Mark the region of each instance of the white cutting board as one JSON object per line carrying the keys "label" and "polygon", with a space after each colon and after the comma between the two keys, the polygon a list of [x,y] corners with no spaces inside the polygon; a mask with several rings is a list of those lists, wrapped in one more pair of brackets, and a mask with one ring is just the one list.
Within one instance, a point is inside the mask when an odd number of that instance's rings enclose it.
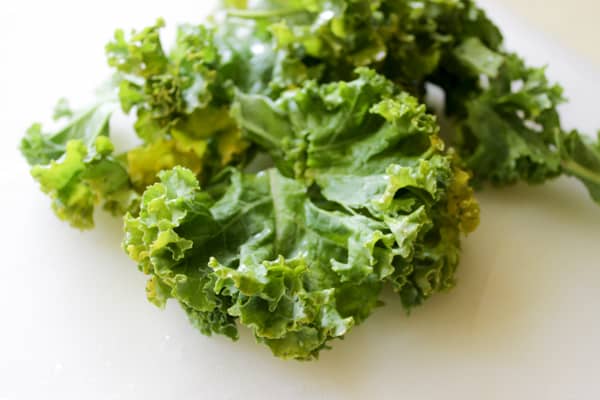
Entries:
{"label": "white cutting board", "polygon": [[[387,304],[314,363],[276,360],[265,347],[256,345],[246,330],[237,344],[220,337],[206,338],[195,331],[175,303],[162,312],[145,301],[143,276],[120,249],[121,221],[104,216],[98,217],[96,231],[81,233],[58,221],[50,211],[48,199],[39,192],[16,148],[23,131],[35,119],[47,119],[56,98],[64,95],[83,103],[91,98],[91,90],[107,72],[102,50],[114,27],[145,26],[161,15],[170,23],[198,20],[208,6],[198,0],[80,2],[23,0],[0,6],[0,118],[3,144],[0,148],[0,244],[0,399],[291,399],[569,399],[600,399],[600,256],[600,207],[593,204],[581,186],[565,178],[535,189],[523,186],[481,193],[482,221],[480,229],[465,241],[457,288],[448,294],[438,295],[407,318],[394,296],[387,294]],[[508,48],[520,51],[534,64],[550,63],[549,76],[562,82],[572,103],[563,110],[567,125],[591,131],[600,126],[597,94],[600,90],[600,73],[487,0],[483,3],[506,32]]]}

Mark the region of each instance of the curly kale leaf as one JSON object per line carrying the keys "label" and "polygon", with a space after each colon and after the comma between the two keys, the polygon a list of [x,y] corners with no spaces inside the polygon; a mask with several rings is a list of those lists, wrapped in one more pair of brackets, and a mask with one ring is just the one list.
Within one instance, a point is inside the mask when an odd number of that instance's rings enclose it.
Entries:
{"label": "curly kale leaf", "polygon": [[478,182],[488,181],[500,185],[509,184],[522,180],[533,183],[540,183],[561,173],[560,153],[558,153],[556,139],[560,132],[560,122],[556,106],[562,102],[562,90],[559,86],[549,84],[543,69],[528,68],[517,56],[507,55],[497,72],[497,76],[479,93],[471,96],[462,103],[465,111],[464,118],[459,117],[455,144],[467,166],[475,172],[475,177]]}
{"label": "curly kale leaf", "polygon": [[[425,106],[406,93],[395,94],[393,84],[370,70],[360,69],[356,80],[320,85],[309,82],[299,89],[289,91],[273,102],[264,96],[239,94],[234,106],[234,113],[247,138],[264,146],[283,174],[315,185],[324,202],[330,206],[369,216],[389,225],[389,229],[395,233],[400,252],[410,261],[394,267],[398,274],[397,287],[407,308],[420,303],[435,292],[452,286],[454,273],[458,262],[460,230],[468,232],[474,229],[478,220],[478,208],[468,184],[468,175],[457,167],[452,156],[443,154],[443,144],[437,135],[439,129],[434,116],[426,113]],[[405,279],[415,268],[420,270],[425,278],[419,281]],[[415,212],[430,222],[415,225],[410,222]],[[405,242],[407,233],[428,243]],[[360,279],[361,275],[353,275],[347,279]],[[344,265],[338,269],[344,273]],[[356,269],[347,272],[357,274]]]}
{"label": "curly kale leaf", "polygon": [[[537,184],[564,174],[579,178],[588,188],[593,199],[598,202],[598,193],[600,168],[598,146],[588,138],[575,131],[568,133],[562,130],[558,107],[564,100],[560,85],[550,83],[545,74],[545,68],[529,68],[518,55],[493,52],[475,40],[467,43],[456,54],[456,62],[469,70],[472,78],[478,77],[477,88],[469,93],[464,92],[449,98],[448,108],[455,111],[457,133],[453,143],[468,168],[474,171],[475,183],[480,185],[487,181],[497,185],[506,185],[521,181]],[[451,93],[453,83],[444,89]]]}
{"label": "curly kale leaf", "polygon": [[310,81],[297,90],[287,91],[274,101],[263,95],[238,94],[233,110],[246,136],[262,144],[272,154],[278,168],[247,175],[231,169],[202,190],[191,172],[181,168],[159,174],[162,182],[152,186],[144,193],[139,217],[126,216],[124,247],[144,272],[151,275],[148,294],[151,301],[162,306],[168,298],[176,298],[191,315],[195,325],[204,333],[224,333],[234,338],[234,320],[251,328],[259,341],[267,344],[278,357],[303,359],[315,357],[331,339],[343,336],[352,326],[363,321],[377,304],[383,283],[392,283],[407,310],[420,304],[432,294],[452,287],[459,257],[460,233],[473,231],[478,222],[478,208],[468,184],[469,175],[457,167],[451,155],[444,154],[435,119],[412,95],[395,93],[393,84],[369,70],[360,70],[357,80],[319,86]]}
{"label": "curly kale leaf", "polygon": [[[265,75],[264,88],[268,80],[264,71],[272,67],[271,52],[263,51],[252,58],[250,49],[262,40],[251,35],[241,40],[245,32],[238,32],[233,25],[215,35],[215,29],[204,26],[181,25],[178,30],[176,45],[169,54],[164,50],[159,35],[163,23],[160,19],[157,24],[127,36],[123,31],[116,31],[114,40],[106,48],[110,64],[117,69],[116,80],[121,107],[126,113],[135,108],[137,115],[135,128],[144,143],[122,155],[112,156],[112,147],[107,138],[109,134],[109,121],[118,103],[113,99],[100,96],[96,104],[80,113],[74,113],[63,100],[57,107],[55,117],[68,120],[58,132],[44,133],[40,124],[33,124],[21,142],[21,151],[32,167],[35,178],[40,181],[43,190],[53,198],[53,206],[59,216],[80,229],[92,228],[94,205],[102,200],[106,208],[116,214],[135,209],[136,192],[141,193],[154,182],[159,171],[182,165],[194,171],[201,180],[207,180],[228,165],[244,165],[253,152],[250,143],[242,139],[236,123],[229,115],[229,104],[235,86],[249,90],[252,84],[257,91],[259,76]],[[98,137],[103,137],[100,150],[95,148]]]}
{"label": "curly kale leaf", "polygon": [[[279,62],[274,71],[274,81],[282,87],[300,85],[308,79],[326,82],[351,79],[355,67],[367,66],[376,70],[410,93],[423,100],[428,81],[439,86],[445,91],[445,111],[456,123],[456,130],[451,142],[473,173],[476,186],[488,182],[497,185],[506,185],[521,181],[540,183],[564,173],[580,177],[589,188],[590,176],[579,164],[578,173],[573,172],[573,156],[566,161],[557,149],[570,147],[562,141],[574,142],[562,128],[556,107],[563,101],[561,88],[547,80],[544,69],[528,67],[518,56],[501,50],[502,34],[481,9],[470,0],[414,1],[339,1],[257,1],[234,5],[239,9],[230,11],[231,16],[270,21],[273,35],[279,49]],[[585,151],[578,158],[588,158]],[[569,172],[564,165],[571,165]]]}
{"label": "curly kale leaf", "polygon": [[65,153],[68,141],[76,139],[80,140],[88,147],[92,146],[98,136],[108,136],[109,120],[116,106],[113,102],[99,102],[88,109],[75,115],[65,100],[61,99],[56,106],[54,116],[57,121],[64,119],[68,120],[63,127],[55,132],[43,132],[42,124],[36,123],[30,127],[21,141],[20,150],[30,165],[45,165],[59,158]]}
{"label": "curly kale leaf", "polygon": [[56,132],[44,133],[40,124],[33,124],[21,142],[21,151],[32,167],[31,174],[40,184],[42,190],[52,198],[52,207],[59,218],[67,221],[76,228],[87,229],[93,227],[93,214],[96,203],[102,201],[105,209],[119,216],[130,210],[135,210],[137,203],[136,194],[132,189],[126,169],[122,162],[112,154],[114,149],[109,137],[109,120],[116,106],[115,102],[107,101],[98,104],[80,113],[73,113],[64,102],[60,102],[55,116],[68,119],[64,127]]}
{"label": "curly kale leaf", "polygon": [[363,66],[373,68],[398,83],[414,94],[422,94],[426,78],[437,70],[448,54],[467,37],[474,36],[493,48],[497,48],[502,40],[499,31],[489,20],[483,11],[475,6],[471,0],[451,0],[433,1],[429,0],[407,1],[386,0],[372,1],[362,0],[338,1],[259,1],[246,4],[247,9],[231,11],[230,14],[246,18],[265,19],[273,22],[271,30],[289,65],[295,65],[294,72],[305,71],[297,77],[307,75],[325,82],[351,78],[354,68]]}
{"label": "curly kale leaf", "polygon": [[135,126],[139,136],[146,141],[151,142],[168,134],[169,129],[196,109],[206,107],[211,101],[210,85],[214,82],[216,73],[213,67],[218,57],[213,41],[213,31],[203,26],[183,26],[179,28],[175,48],[170,57],[165,50],[160,39],[160,30],[164,25],[164,21],[158,20],[156,25],[148,27],[139,32],[133,31],[128,38],[122,30],[117,30],[113,41],[107,44],[106,49],[109,65],[115,68],[120,74],[120,88],[119,95],[123,111],[128,112],[133,108],[137,108],[137,120]]}
{"label": "curly kale leaf", "polygon": [[[244,165],[252,153],[250,143],[240,138],[235,122],[230,118],[228,110],[235,87],[247,91],[266,91],[273,64],[273,53],[267,48],[265,32],[261,32],[257,24],[248,21],[234,25],[226,21],[216,28],[208,25],[182,25],[178,27],[175,45],[169,52],[165,50],[160,37],[160,30],[165,24],[161,19],[155,25],[127,35],[121,30],[116,31],[114,40],[106,46],[109,64],[117,69],[120,82],[119,98],[124,112],[137,111],[135,129],[146,145],[128,156],[129,166],[136,187],[143,189],[154,181],[156,172],[180,164],[193,169],[204,182],[227,165]],[[159,160],[155,166],[148,161],[153,157]]]}
{"label": "curly kale leaf", "polygon": [[[237,338],[236,321],[252,329],[258,341],[267,344],[276,356],[286,358],[307,359],[317,356],[330,340],[344,336],[352,326],[363,321],[377,304],[383,281],[393,280],[396,285],[408,286],[405,280],[429,289],[437,277],[424,271],[425,265],[411,267],[406,249],[426,244],[422,237],[432,224],[423,207],[386,221],[342,209],[330,209],[311,197],[310,190],[299,181],[283,177],[277,170],[267,170],[255,175],[230,170],[213,186],[202,191],[193,173],[180,167],[160,173],[160,182],[148,188],[142,199],[141,211],[138,217],[126,216],[124,248],[150,278],[147,289],[148,299],[162,308],[169,297],[178,300],[200,331],[206,334],[218,333]],[[413,300],[418,286],[401,292],[407,300]],[[373,201],[387,202],[385,193]],[[432,255],[437,250],[435,245],[428,248]],[[402,266],[401,274],[394,266]]]}
{"label": "curly kale leaf", "polygon": [[[374,274],[360,282],[342,282],[339,275],[330,267],[337,259],[362,267],[361,261],[377,265],[376,244],[382,240],[382,250],[392,242],[379,232],[384,227],[368,218],[321,209],[309,199],[306,188],[298,182],[281,176],[275,169],[256,175],[248,175],[235,171],[228,172],[226,191],[209,194],[211,190],[201,191],[195,177],[190,171],[178,167],[171,171],[161,173],[161,182],[150,187],[143,196],[140,217],[125,217],[126,238],[124,245],[131,257],[140,263],[140,268],[151,276],[148,293],[150,300],[160,305],[171,296],[183,304],[196,325],[205,333],[223,333],[236,338],[235,321],[252,328],[258,340],[268,344],[276,355],[288,358],[311,358],[331,339],[343,335],[355,322],[363,319],[376,304],[381,283]],[[338,304],[337,298],[351,297],[356,292],[361,294],[361,302]]]}

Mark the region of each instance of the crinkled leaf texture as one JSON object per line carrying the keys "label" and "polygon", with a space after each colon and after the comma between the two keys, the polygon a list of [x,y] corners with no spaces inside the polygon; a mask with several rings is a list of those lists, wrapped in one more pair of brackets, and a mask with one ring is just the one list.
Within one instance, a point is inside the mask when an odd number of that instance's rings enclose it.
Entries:
{"label": "crinkled leaf texture", "polygon": [[[426,113],[425,106],[406,93],[395,94],[393,84],[371,70],[359,68],[356,80],[320,85],[308,81],[301,89],[288,91],[275,101],[259,95],[239,95],[233,109],[239,124],[250,139],[263,145],[270,153],[281,171],[315,186],[325,202],[336,207],[373,218],[386,224],[395,236],[401,254],[409,260],[395,267],[395,286],[407,308],[419,304],[433,293],[452,286],[454,273],[459,257],[459,231],[471,232],[478,224],[479,210],[468,185],[469,175],[456,166],[452,156],[443,153],[443,143],[437,135],[439,129],[434,116]],[[348,269],[341,263],[335,267],[348,279],[361,279],[369,270]],[[406,279],[406,272],[415,270],[415,279]],[[415,224],[416,215],[420,215],[425,219]]]}
{"label": "crinkled leaf texture", "polygon": [[562,89],[558,86],[549,84],[545,76],[544,69],[527,68],[521,59],[513,55],[507,55],[494,78],[482,92],[465,101],[465,117],[457,122],[458,136],[455,143],[467,166],[474,171],[478,182],[488,181],[498,185],[506,185],[522,180],[532,183],[540,183],[561,173],[560,155],[556,146],[556,138],[560,131],[560,122],[556,106],[562,102]]}
{"label": "crinkled leaf texture", "polygon": [[[170,296],[181,303],[195,325],[204,333],[222,333],[236,338],[235,321],[252,329],[258,341],[265,343],[278,357],[302,359],[315,358],[331,339],[343,336],[352,326],[363,321],[377,304],[383,283],[390,282],[408,310],[436,292],[452,287],[458,262],[461,231],[468,232],[475,228],[479,212],[468,184],[469,175],[455,167],[452,156],[443,153],[434,118],[409,94],[394,95],[390,82],[365,69],[356,81],[319,86],[309,82],[300,90],[287,92],[276,103],[263,96],[239,95],[235,113],[247,136],[264,134],[264,143],[276,160],[281,171],[273,169],[250,175],[230,169],[202,191],[192,172],[179,167],[160,174],[161,182],[152,186],[144,193],[139,217],[126,216],[124,248],[146,274],[151,274],[147,293],[152,302],[162,307]],[[287,152],[278,152],[281,144]]]}
{"label": "crinkled leaf texture", "polygon": [[[117,106],[115,99],[99,96],[97,103],[80,113],[73,113],[64,100],[59,103],[54,116],[68,120],[64,127],[57,132],[44,133],[40,124],[33,125],[22,140],[21,151],[33,168],[34,177],[40,181],[42,189],[53,198],[53,207],[60,218],[67,220],[74,226],[83,229],[92,228],[94,205],[102,200],[108,210],[119,215],[136,209],[138,193],[156,181],[158,172],[179,165],[190,168],[201,181],[206,181],[229,165],[243,167],[253,154],[251,144],[240,137],[240,130],[228,113],[234,86],[249,91],[266,90],[274,55],[269,50],[256,54],[250,50],[260,44],[266,50],[265,37],[258,37],[257,23],[222,24],[219,30],[203,25],[183,25],[178,28],[176,44],[169,53],[164,50],[160,38],[160,29],[165,23],[160,19],[156,24],[128,35],[119,29],[106,47],[109,63],[117,71],[109,89],[112,96],[116,91],[124,112],[136,111],[137,118],[134,126],[143,144],[119,156],[112,155],[112,146],[108,140],[110,119]],[[96,140],[101,137],[102,151],[96,148]]]}
{"label": "crinkled leaf texture", "polygon": [[322,82],[351,79],[355,67],[371,67],[398,83],[413,94],[423,94],[425,80],[445,63],[448,55],[467,38],[474,37],[495,48],[501,43],[501,37],[498,28],[491,23],[483,11],[470,0],[390,0],[316,1],[308,0],[282,1],[251,1],[244,5],[248,9],[231,11],[232,15],[248,18],[271,20],[271,31],[291,73],[287,74],[285,69],[280,70],[277,78],[283,80],[303,79],[308,75]]}
{"label": "crinkled leaf texture", "polygon": [[236,320],[252,329],[257,339],[270,347],[275,355],[285,358],[307,359],[315,356],[331,339],[343,336],[355,324],[365,319],[376,305],[383,282],[395,276],[394,265],[401,266],[405,279],[428,280],[417,271],[407,272],[405,251],[397,245],[394,233],[404,232],[402,248],[413,246],[422,231],[427,231],[431,224],[422,208],[397,219],[394,232],[388,223],[347,211],[326,209],[311,199],[307,188],[298,181],[283,177],[274,169],[254,175],[231,170],[224,177],[225,191],[218,184],[213,191],[202,191],[193,173],[180,167],[160,174],[161,182],[152,186],[144,193],[139,217],[126,217],[124,247],[144,272],[151,275],[147,290],[149,299],[161,307],[171,296],[181,303],[195,325],[205,334],[220,333],[236,338]]}
{"label": "crinkled leaf texture", "polygon": [[[231,4],[231,15],[248,19],[267,20],[277,46],[278,57],[273,76],[274,85],[285,87],[300,85],[308,79],[326,82],[351,79],[354,67],[367,66],[376,70],[413,95],[425,99],[426,83],[433,83],[443,89],[445,94],[445,111],[457,125],[451,143],[473,174],[475,185],[480,187],[487,183],[502,186],[521,181],[537,184],[565,173],[577,177],[588,187],[593,198],[597,200],[593,186],[597,179],[590,169],[574,160],[589,160],[589,151],[593,147],[575,145],[589,140],[563,131],[556,107],[563,101],[561,87],[548,81],[543,68],[529,68],[517,55],[506,52],[501,47],[503,38],[499,30],[473,0],[416,0],[295,1],[257,0]],[[558,148],[572,150],[569,156]]]}
{"label": "crinkled leaf texture", "polygon": [[454,143],[466,166],[474,172],[476,185],[488,182],[497,185],[507,185],[522,180],[536,185],[563,173],[578,178],[588,189],[593,200],[599,203],[600,171],[600,154],[597,143],[575,131],[567,133],[562,128],[557,107],[564,101],[561,87],[548,81],[544,68],[529,68],[517,55],[494,52],[475,41],[467,42],[457,57],[458,63],[465,67],[470,66],[473,76],[487,76],[478,84],[478,88],[461,99],[451,98],[451,102],[457,102],[449,108],[459,110],[456,123],[457,133]]}
{"label": "crinkled leaf texture", "polygon": [[33,125],[22,140],[20,149],[32,167],[31,173],[40,184],[42,190],[52,198],[52,207],[59,218],[68,221],[74,228],[87,229],[93,227],[93,214],[96,203],[102,201],[105,209],[120,216],[127,211],[134,211],[137,205],[137,194],[132,190],[126,168],[113,154],[113,146],[108,137],[109,129],[109,120],[117,104],[110,101],[103,101],[84,111],[76,114],[69,110],[64,102],[59,102],[56,117],[64,117],[68,120],[63,128],[53,133],[44,133],[40,124]]}
{"label": "crinkled leaf texture", "polygon": [[[182,25],[178,27],[176,42],[170,52],[165,51],[160,36],[160,30],[165,24],[161,19],[154,25],[127,35],[121,30],[117,31],[113,40],[106,47],[109,64],[115,68],[120,82],[119,96],[123,112],[135,110],[137,115],[135,126],[138,135],[147,145],[129,155],[128,159],[134,185],[142,190],[155,181],[156,172],[179,164],[191,168],[203,180],[207,180],[227,165],[244,165],[251,145],[241,138],[235,122],[229,117],[229,107],[234,87],[240,87],[246,90],[258,90],[265,87],[264,79],[272,65],[272,52],[265,51],[263,55],[255,55],[250,50],[251,46],[262,45],[262,39],[256,36],[254,25],[251,21],[234,26],[227,23],[220,25],[218,30],[208,25]],[[159,161],[155,164],[149,162],[151,156]]]}

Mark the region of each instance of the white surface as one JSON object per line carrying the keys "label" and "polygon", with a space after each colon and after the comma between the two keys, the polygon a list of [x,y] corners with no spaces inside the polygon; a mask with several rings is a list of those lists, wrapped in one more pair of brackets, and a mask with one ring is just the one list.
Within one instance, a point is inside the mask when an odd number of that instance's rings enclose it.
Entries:
{"label": "white surface", "polygon": [[550,33],[554,39],[575,49],[600,68],[600,48],[597,44],[597,39],[600,32],[600,27],[597,22],[600,14],[600,2],[596,0],[570,0],[566,2],[562,0],[495,0],[517,13],[525,17],[538,28]]}
{"label": "white surface", "polygon": [[[120,249],[120,221],[101,215],[93,232],[80,233],[59,222],[50,211],[48,199],[38,191],[16,149],[21,134],[33,120],[47,118],[56,98],[64,95],[83,102],[106,72],[102,50],[114,27],[144,26],[162,14],[170,23],[194,20],[202,13],[201,1],[127,1],[81,2],[24,0],[0,6],[0,118],[3,141],[0,151],[0,195],[2,260],[0,266],[0,399],[347,399],[582,399],[600,398],[600,320],[600,264],[597,247],[600,242],[600,210],[577,183],[564,179],[536,188],[520,187],[481,193],[482,221],[480,229],[465,241],[458,287],[450,293],[438,296],[406,318],[394,296],[367,321],[314,363],[285,362],[273,358],[267,348],[255,344],[246,330],[237,344],[220,337],[207,338],[194,331],[175,303],[162,313],[144,299],[144,278]],[[600,90],[600,73],[583,65],[572,54],[555,46],[488,2],[484,2],[506,31],[509,47],[524,52],[533,63],[551,63],[550,75],[563,83],[573,103],[564,109],[567,123],[589,131],[600,126],[597,94]]]}

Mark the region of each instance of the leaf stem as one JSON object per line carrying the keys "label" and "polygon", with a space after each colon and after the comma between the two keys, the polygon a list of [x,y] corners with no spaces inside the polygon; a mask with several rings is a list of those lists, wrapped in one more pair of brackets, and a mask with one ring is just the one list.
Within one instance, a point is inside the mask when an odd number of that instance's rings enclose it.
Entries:
{"label": "leaf stem", "polygon": [[600,174],[597,173],[577,163],[570,160],[562,160],[561,163],[564,170],[568,173],[576,176],[593,183],[600,186]]}

